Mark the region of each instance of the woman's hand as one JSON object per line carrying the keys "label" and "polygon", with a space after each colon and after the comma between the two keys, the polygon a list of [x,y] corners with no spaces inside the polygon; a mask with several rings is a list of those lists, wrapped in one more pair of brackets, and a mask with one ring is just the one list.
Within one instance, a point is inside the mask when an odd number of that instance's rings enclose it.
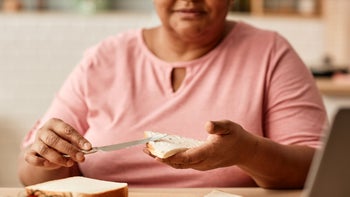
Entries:
{"label": "woman's hand", "polygon": [[[43,127],[38,130],[34,143],[25,151],[24,156],[25,160],[30,164],[36,166],[43,167],[47,169],[56,169],[62,167],[69,167],[73,166],[77,162],[83,162],[85,159],[84,154],[79,150],[87,150],[91,149],[91,144],[84,138],[72,127],[61,120],[57,119],[49,119]],[[63,154],[69,155],[71,157],[64,157]]]}
{"label": "woman's hand", "polygon": [[205,144],[199,147],[190,149],[186,151],[178,153],[175,155],[166,159],[157,158],[157,160],[179,169],[190,168],[198,170],[207,170],[234,165],[241,163],[254,152],[255,144],[255,138],[247,132],[239,125],[227,120],[222,121],[211,121],[206,124],[206,129],[209,135]]}

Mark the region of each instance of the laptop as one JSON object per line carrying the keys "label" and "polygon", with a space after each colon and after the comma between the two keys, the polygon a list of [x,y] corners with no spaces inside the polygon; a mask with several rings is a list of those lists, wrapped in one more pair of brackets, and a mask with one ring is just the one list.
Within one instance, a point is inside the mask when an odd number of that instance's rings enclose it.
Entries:
{"label": "laptop", "polygon": [[306,182],[305,188],[302,193],[302,197],[346,197],[350,196],[350,108],[341,108],[335,116],[331,128],[324,139],[324,145],[322,149],[316,153],[311,166]]}

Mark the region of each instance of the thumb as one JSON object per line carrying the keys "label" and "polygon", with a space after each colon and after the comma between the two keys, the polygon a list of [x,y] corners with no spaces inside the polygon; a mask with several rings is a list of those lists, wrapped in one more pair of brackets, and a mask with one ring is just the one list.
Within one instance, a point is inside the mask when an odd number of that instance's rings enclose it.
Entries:
{"label": "thumb", "polygon": [[221,120],[219,121],[208,121],[205,126],[206,129],[209,134],[224,135],[228,135],[230,134],[237,129],[238,125],[232,122],[233,121],[225,120]]}

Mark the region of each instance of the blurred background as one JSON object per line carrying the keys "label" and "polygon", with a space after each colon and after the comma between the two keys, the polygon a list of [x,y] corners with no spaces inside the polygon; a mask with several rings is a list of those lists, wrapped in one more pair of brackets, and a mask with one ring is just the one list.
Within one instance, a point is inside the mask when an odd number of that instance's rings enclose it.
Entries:
{"label": "blurred background", "polygon": [[[153,9],[152,0],[0,0],[0,156],[0,187],[21,186],[18,180],[16,171],[18,154],[20,149],[20,143],[25,133],[29,130],[45,111],[54,95],[68,74],[80,59],[84,51],[107,36],[116,34],[124,30],[153,26],[159,23]],[[313,74],[324,99],[330,121],[339,107],[350,106],[350,78],[347,71],[350,66],[350,0],[236,0],[228,18],[245,22],[259,27],[276,31],[288,39]]]}

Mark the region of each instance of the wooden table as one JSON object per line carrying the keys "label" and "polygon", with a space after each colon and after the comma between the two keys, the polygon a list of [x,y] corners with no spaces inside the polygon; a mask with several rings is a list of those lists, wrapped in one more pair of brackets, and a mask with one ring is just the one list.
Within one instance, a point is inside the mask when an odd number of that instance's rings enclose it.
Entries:
{"label": "wooden table", "polygon": [[340,81],[334,80],[330,78],[317,78],[316,81],[316,83],[321,93],[326,96],[344,96],[349,97],[350,95],[350,82]]}
{"label": "wooden table", "polygon": [[[260,188],[129,188],[129,197],[202,197],[207,194],[214,190],[219,190],[228,193],[233,194],[250,197],[280,197],[278,196],[285,197],[299,197],[301,194],[301,190],[267,190]],[[0,197],[24,197],[24,188],[0,188]]]}

